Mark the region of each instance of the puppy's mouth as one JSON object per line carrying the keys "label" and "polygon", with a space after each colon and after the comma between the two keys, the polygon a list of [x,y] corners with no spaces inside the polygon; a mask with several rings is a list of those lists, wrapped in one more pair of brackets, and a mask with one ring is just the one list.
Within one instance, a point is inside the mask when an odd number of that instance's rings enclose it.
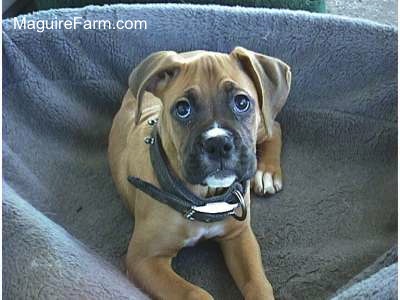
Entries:
{"label": "puppy's mouth", "polygon": [[230,170],[217,170],[208,175],[204,180],[202,184],[207,186],[211,188],[226,188],[230,186],[236,181],[237,177],[234,171]]}

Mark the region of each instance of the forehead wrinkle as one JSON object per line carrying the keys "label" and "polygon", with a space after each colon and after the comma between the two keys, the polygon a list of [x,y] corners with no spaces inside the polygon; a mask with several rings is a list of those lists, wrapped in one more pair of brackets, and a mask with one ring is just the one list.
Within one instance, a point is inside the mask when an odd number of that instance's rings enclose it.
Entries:
{"label": "forehead wrinkle", "polygon": [[[181,77],[184,81],[185,84],[190,84],[201,83],[206,82],[210,84],[215,83],[215,79],[219,79],[221,75],[227,74],[226,70],[232,68],[232,61],[228,55],[219,53],[214,53],[208,54],[200,53],[196,52],[183,53],[184,60],[183,67],[183,72],[181,72]],[[231,73],[235,73],[231,70],[230,74]]]}
{"label": "forehead wrinkle", "polygon": [[219,77],[217,76],[221,73],[220,71],[225,69],[221,68],[221,64],[218,58],[218,56],[210,56],[212,55],[205,57],[205,68],[206,74],[208,77],[210,81],[211,79],[212,81],[213,77]]}
{"label": "forehead wrinkle", "polygon": [[220,54],[213,54],[201,55],[199,54],[194,57],[190,57],[183,65],[183,66],[180,78],[176,83],[176,88],[181,89],[182,92],[186,92],[186,89],[194,86],[198,88],[197,96],[202,97],[216,97],[221,89],[220,83],[224,80],[229,80],[235,82],[237,86],[241,84],[237,77],[241,71],[236,61],[232,60],[228,55]]}
{"label": "forehead wrinkle", "polygon": [[224,63],[220,60],[223,60],[222,57],[215,55],[205,55],[200,57],[192,63],[193,67],[193,75],[197,75],[198,77],[202,77],[202,81],[215,82],[214,79],[225,73]]}

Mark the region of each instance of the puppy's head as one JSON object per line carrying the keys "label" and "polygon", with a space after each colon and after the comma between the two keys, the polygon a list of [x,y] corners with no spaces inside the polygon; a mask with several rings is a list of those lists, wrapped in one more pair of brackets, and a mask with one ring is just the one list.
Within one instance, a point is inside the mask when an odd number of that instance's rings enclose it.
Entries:
{"label": "puppy's head", "polygon": [[140,119],[142,98],[145,91],[151,92],[162,101],[163,107],[159,123],[159,130],[164,146],[168,147],[167,155],[171,155],[170,150],[177,156],[179,177],[192,184],[203,184],[212,187],[227,187],[237,180],[241,181],[250,179],[255,173],[257,164],[256,153],[257,132],[261,127],[269,137],[272,133],[274,118],[286,101],[290,87],[291,75],[289,67],[280,60],[238,47],[228,54],[200,51],[181,53],[165,51],[155,53],[146,58],[131,74],[128,85],[138,101],[136,123]]}

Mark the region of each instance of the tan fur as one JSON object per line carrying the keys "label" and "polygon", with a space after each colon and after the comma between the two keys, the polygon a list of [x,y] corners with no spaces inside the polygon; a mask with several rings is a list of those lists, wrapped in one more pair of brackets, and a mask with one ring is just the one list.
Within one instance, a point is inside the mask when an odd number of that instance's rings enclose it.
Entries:
{"label": "tan fur", "polygon": [[[226,81],[232,81],[244,89],[255,99],[269,101],[268,99],[260,99],[262,84],[255,83],[257,72],[252,73],[242,64],[238,55],[248,55],[247,60],[256,59],[253,52],[238,47],[230,55],[201,51],[178,54],[174,52],[157,53],[132,73],[130,87],[114,120],[110,134],[109,147],[109,158],[112,175],[118,190],[135,219],[135,228],[129,245],[126,260],[128,277],[155,299],[212,299],[211,295],[175,274],[170,265],[171,260],[188,241],[195,241],[199,238],[214,238],[219,242],[229,269],[236,283],[246,299],[273,299],[272,287],[265,276],[262,265],[259,247],[250,226],[250,213],[244,222],[240,222],[230,217],[221,222],[208,224],[185,219],[181,214],[134,188],[127,180],[128,175],[137,176],[146,181],[158,186],[149,157],[148,145],[143,142],[144,138],[150,134],[152,127],[146,123],[149,118],[159,118],[158,127],[164,148],[173,169],[182,179],[181,168],[181,144],[185,138],[178,128],[174,128],[169,112],[171,104],[184,88],[191,87],[201,94],[204,101],[213,101],[213,96]],[[254,138],[258,141],[259,158],[258,169],[264,172],[271,172],[281,180],[280,161],[281,140],[279,123],[268,129],[265,120],[266,116],[257,106],[256,111],[257,117],[252,125]],[[186,184],[193,192],[203,197],[211,194],[207,187]],[[250,206],[250,194],[249,189],[245,195],[246,202]],[[271,57],[267,63],[284,64]],[[169,67],[172,71],[161,76],[156,71],[164,72]],[[138,102],[142,102],[138,113]],[[286,82],[287,90],[291,83]],[[288,68],[282,72],[290,72]],[[214,112],[210,111],[211,119]],[[267,107],[264,102],[261,107]],[[272,117],[269,111],[267,117]]]}

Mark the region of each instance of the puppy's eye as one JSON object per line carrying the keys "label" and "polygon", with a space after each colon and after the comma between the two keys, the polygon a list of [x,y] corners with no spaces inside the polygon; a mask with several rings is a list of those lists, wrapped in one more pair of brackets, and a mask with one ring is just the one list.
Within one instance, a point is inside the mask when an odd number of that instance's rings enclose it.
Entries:
{"label": "puppy's eye", "polygon": [[176,113],[176,114],[179,118],[184,119],[188,117],[191,113],[191,107],[190,103],[186,100],[181,100],[177,102],[175,107]]}
{"label": "puppy's eye", "polygon": [[249,109],[250,105],[250,101],[248,97],[245,95],[241,94],[234,96],[234,109],[236,112],[241,113],[245,112]]}

